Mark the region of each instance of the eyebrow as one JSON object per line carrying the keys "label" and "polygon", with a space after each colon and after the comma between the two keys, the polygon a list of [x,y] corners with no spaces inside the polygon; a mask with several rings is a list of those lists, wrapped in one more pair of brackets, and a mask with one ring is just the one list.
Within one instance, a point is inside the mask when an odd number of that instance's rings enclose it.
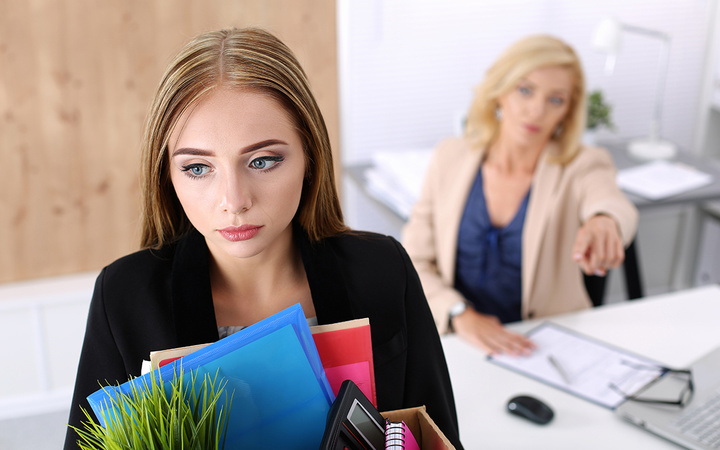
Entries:
{"label": "eyebrow", "polygon": [[[557,94],[570,95],[572,91],[573,90],[569,90],[562,88],[564,89],[557,89],[550,92],[557,95]],[[526,83],[530,88],[534,89],[538,86],[537,85],[531,81],[525,78],[521,78],[518,84],[522,83]]]}
{"label": "eyebrow", "polygon": [[[247,153],[261,149],[269,146],[278,145],[290,145],[286,142],[278,139],[270,139],[262,141],[250,145],[241,149],[241,153]],[[214,152],[210,150],[191,148],[187,148],[183,148],[177,149],[172,153],[172,157],[183,155],[198,156],[213,156]]]}
{"label": "eyebrow", "polygon": [[572,92],[565,89],[561,89],[557,90],[551,91],[551,94],[555,95],[570,96]]}

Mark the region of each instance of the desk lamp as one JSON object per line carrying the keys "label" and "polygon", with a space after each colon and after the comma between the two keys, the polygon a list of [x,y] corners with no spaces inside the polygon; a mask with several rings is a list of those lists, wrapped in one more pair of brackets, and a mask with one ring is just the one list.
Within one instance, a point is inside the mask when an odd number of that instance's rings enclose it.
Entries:
{"label": "desk lamp", "polygon": [[663,97],[668,64],[668,58],[670,43],[670,39],[668,35],[662,32],[621,23],[612,17],[602,20],[596,29],[593,39],[593,45],[595,49],[607,54],[605,69],[607,73],[611,74],[614,68],[616,56],[620,49],[622,41],[622,31],[636,33],[661,40],[663,45],[660,57],[658,74],[659,78],[656,91],[654,112],[651,124],[649,137],[631,140],[628,146],[628,151],[631,156],[641,160],[670,159],[676,155],[676,146],[671,142],[659,138],[659,131]]}

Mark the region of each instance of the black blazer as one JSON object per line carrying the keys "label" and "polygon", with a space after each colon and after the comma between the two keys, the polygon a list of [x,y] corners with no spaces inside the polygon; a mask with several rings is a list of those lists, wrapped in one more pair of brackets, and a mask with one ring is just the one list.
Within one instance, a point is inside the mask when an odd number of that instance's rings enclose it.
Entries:
{"label": "black blazer", "polygon": [[[457,420],[452,389],[441,343],[418,277],[406,252],[395,239],[375,234],[354,232],[337,236],[312,244],[300,227],[295,227],[295,235],[306,272],[319,325],[367,317],[371,324],[378,409],[384,411],[425,405],[429,414],[452,443],[460,450]],[[188,236],[160,250],[145,249],[122,258],[104,268],[98,277],[91,303],[68,424],[78,427],[84,418],[79,405],[90,411],[86,397],[99,389],[98,380],[112,384],[125,382],[130,375],[139,377],[142,359],[148,359],[151,351],[217,341],[219,337],[214,313],[209,276],[209,252],[203,237],[194,229]],[[76,433],[69,428],[64,449],[76,449]]]}

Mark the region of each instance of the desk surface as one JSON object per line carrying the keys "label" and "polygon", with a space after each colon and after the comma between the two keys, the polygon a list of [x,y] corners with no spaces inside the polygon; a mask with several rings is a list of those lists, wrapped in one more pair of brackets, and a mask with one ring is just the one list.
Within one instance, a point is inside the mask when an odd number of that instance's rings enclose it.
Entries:
{"label": "desk surface", "polygon": [[[677,447],[618,418],[609,410],[547,385],[488,362],[482,352],[454,336],[444,336],[443,344],[454,389],[462,442],[467,449],[517,449],[521,448],[554,449],[662,448],[672,449]],[[557,316],[547,319],[577,331],[674,367],[684,367],[720,344],[720,333],[717,328],[720,318],[720,286],[713,285],[639,300],[608,305],[576,313]],[[504,410],[507,399],[523,393],[535,396],[547,402],[555,410],[555,419],[548,426],[539,426],[509,414]],[[508,327],[518,332],[524,332],[539,324],[541,320],[513,323]]]}

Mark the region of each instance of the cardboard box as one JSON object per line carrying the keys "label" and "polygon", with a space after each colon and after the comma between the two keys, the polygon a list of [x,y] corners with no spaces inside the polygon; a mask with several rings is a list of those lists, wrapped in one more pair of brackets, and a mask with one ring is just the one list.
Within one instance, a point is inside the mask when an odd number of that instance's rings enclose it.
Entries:
{"label": "cardboard box", "polygon": [[422,450],[455,450],[455,448],[444,435],[427,413],[425,406],[406,409],[383,412],[380,413],[383,417],[393,422],[398,422],[403,421],[407,424],[413,435],[419,444]]}

